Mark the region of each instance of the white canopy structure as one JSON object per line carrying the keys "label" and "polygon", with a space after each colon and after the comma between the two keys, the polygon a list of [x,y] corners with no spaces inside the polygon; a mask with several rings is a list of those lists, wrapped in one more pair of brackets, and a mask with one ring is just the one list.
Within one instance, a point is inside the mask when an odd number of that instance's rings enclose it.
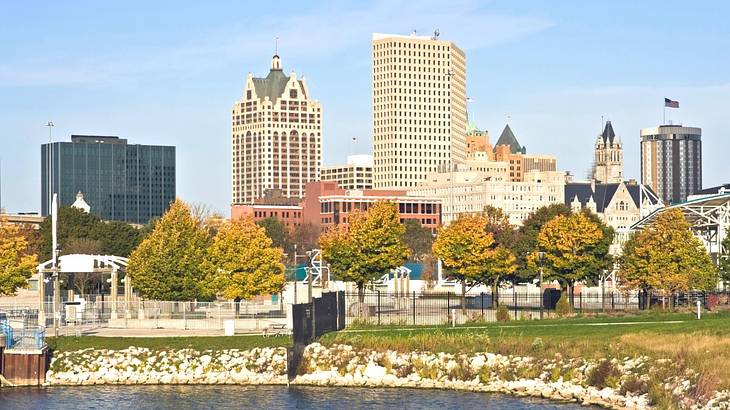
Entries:
{"label": "white canopy structure", "polygon": [[[58,273],[82,273],[109,272],[115,270],[119,271],[125,269],[128,263],[128,259],[123,257],[107,255],[68,254],[58,257]],[[38,265],[37,269],[47,271],[53,269],[53,261],[49,260]]]}

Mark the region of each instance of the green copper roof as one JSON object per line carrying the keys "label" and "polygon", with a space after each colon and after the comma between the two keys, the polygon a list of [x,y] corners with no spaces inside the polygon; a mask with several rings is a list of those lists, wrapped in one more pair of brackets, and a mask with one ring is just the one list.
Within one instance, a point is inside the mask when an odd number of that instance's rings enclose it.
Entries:
{"label": "green copper roof", "polygon": [[510,145],[510,150],[513,154],[522,153],[522,154],[526,153],[526,148],[521,146],[514,135],[508,123],[503,130],[495,146],[500,145]]}
{"label": "green copper roof", "polygon": [[282,69],[276,69],[272,68],[266,78],[253,78],[256,95],[262,100],[268,96],[272,103],[284,93],[289,78],[284,74]]}
{"label": "green copper roof", "polygon": [[467,125],[467,130],[466,130],[468,134],[474,133],[476,132],[480,132],[480,131],[478,127],[473,120],[469,119]]}

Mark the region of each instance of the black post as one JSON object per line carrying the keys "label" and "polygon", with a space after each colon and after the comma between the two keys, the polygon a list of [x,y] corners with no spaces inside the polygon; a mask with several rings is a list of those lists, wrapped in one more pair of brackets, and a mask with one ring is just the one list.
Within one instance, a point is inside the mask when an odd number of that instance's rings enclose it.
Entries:
{"label": "black post", "polygon": [[417,324],[416,323],[416,298],[415,291],[413,291],[412,309],[413,325]]}
{"label": "black post", "polygon": [[514,281],[513,283],[513,293],[514,311],[515,319],[516,321],[518,317],[517,314],[517,300],[516,287]]}
{"label": "black post", "polygon": [[380,312],[381,311],[380,304],[380,292],[381,291],[377,290],[377,311],[378,323],[379,327],[381,323],[381,319]]}
{"label": "black post", "polygon": [[583,309],[582,300],[582,290],[581,293],[579,295],[579,308],[582,312]]}
{"label": "black post", "polygon": [[611,295],[611,304],[612,310],[615,310],[615,304],[614,293],[612,290]]}
{"label": "black post", "polygon": [[483,321],[484,319],[484,292],[481,292],[481,317]]}
{"label": "black post", "polygon": [[544,311],[544,297],[545,299],[544,292],[545,292],[542,287],[542,283],[541,282],[540,297],[540,317],[541,321],[543,319]]}

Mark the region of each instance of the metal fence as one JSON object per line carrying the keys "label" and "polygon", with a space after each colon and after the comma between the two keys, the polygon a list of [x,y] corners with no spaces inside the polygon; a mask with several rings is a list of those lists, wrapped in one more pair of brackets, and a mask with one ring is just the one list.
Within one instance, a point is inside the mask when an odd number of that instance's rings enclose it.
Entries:
{"label": "metal fence", "polygon": [[[346,292],[346,319],[349,326],[361,324],[394,325],[422,325],[463,324],[468,322],[497,321],[497,306],[505,306],[510,319],[535,319],[555,317],[555,309],[561,293],[558,289],[546,289],[544,293],[507,290],[495,294],[489,293],[467,293],[462,310],[461,295],[456,293],[402,293],[367,291],[362,294],[355,292]],[[601,292],[585,291],[573,294],[572,306],[575,312],[635,311],[649,307],[675,309],[685,307],[693,307],[698,300],[704,308],[711,309],[720,306],[730,306],[730,293],[690,293],[665,296],[651,293],[643,294],[637,291],[627,292]]]}
{"label": "metal fence", "polygon": [[[168,329],[191,330],[224,330],[226,320],[233,320],[236,332],[254,332],[263,330],[273,324],[286,323],[286,306],[279,300],[258,300],[235,302],[185,302],[163,301],[140,301],[126,302],[119,300],[115,303],[107,299],[90,302],[62,302],[59,311],[55,311],[52,301],[44,303],[45,326],[58,326],[60,334],[76,334],[102,327],[129,329]],[[20,311],[24,308],[13,306],[13,311]],[[38,322],[37,312],[34,322]]]}

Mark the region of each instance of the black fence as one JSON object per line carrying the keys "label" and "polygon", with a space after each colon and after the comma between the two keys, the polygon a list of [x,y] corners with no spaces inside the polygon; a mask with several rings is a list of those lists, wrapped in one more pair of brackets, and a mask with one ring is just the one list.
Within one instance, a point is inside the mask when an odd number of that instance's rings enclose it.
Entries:
{"label": "black fence", "polygon": [[296,375],[303,352],[305,346],[315,338],[332,331],[345,329],[345,291],[323,293],[320,298],[313,298],[312,303],[292,304],[292,325],[293,347],[288,350],[288,376],[291,381]]}
{"label": "black fence", "polygon": [[[557,303],[561,296],[561,291],[557,289],[546,289],[542,295],[537,292],[513,292],[511,289],[494,294],[490,293],[467,293],[462,306],[461,294],[449,292],[400,293],[367,291],[362,294],[355,292],[345,294],[347,325],[367,324],[372,325],[436,325],[456,323],[461,324],[471,321],[497,321],[497,307],[505,306],[510,319],[537,319],[554,317]],[[694,307],[698,300],[705,309],[712,309],[723,305],[730,306],[730,293],[692,293],[664,296],[657,294],[634,291],[630,292],[609,291],[603,292],[589,291],[576,292],[572,299],[573,310],[577,312],[627,311],[651,308],[671,308]]]}

